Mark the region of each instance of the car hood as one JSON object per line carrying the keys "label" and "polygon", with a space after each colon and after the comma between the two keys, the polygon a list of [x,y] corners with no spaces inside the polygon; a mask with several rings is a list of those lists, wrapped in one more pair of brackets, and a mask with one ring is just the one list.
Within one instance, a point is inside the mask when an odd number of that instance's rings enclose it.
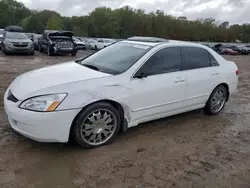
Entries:
{"label": "car hood", "polygon": [[29,39],[5,39],[6,42],[33,42]]}
{"label": "car hood", "polygon": [[108,74],[96,71],[83,66],[75,62],[69,62],[65,63],[59,64],[43,68],[34,70],[23,74],[19,76],[14,80],[10,86],[10,89],[17,99],[23,100],[30,96],[33,92],[37,92],[40,90],[55,86],[81,81],[98,78],[102,77],[111,76]]}

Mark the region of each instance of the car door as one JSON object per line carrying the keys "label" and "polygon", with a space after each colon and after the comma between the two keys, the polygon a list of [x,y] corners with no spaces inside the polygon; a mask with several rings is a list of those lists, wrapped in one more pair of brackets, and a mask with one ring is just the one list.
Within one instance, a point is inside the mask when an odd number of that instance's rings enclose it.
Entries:
{"label": "car door", "polygon": [[181,69],[182,65],[181,48],[179,47],[166,47],[161,49],[152,55],[141,67],[134,75],[131,80],[131,88],[130,102],[132,114],[132,121],[139,121],[139,123],[158,118],[163,115],[169,113],[177,111],[181,109],[183,105],[183,101],[185,97],[186,85],[186,74]]}
{"label": "car door", "polygon": [[[184,60],[183,68],[186,72],[187,80],[187,87],[186,96],[184,104],[185,108],[196,108],[203,107],[207,101],[211,93],[216,86],[218,82],[218,78],[219,74],[218,64],[211,54],[207,50],[203,48],[197,47],[189,47],[187,46],[182,48],[183,52]],[[212,62],[213,59],[213,64]]]}

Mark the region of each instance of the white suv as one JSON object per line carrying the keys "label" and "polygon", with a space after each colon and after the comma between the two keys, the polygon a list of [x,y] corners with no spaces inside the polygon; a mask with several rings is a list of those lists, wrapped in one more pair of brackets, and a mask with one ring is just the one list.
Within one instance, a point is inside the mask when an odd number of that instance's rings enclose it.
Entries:
{"label": "white suv", "polygon": [[169,41],[163,42],[155,40],[146,40],[150,42],[122,41],[103,49],[88,57],[81,60],[55,65],[26,73],[16,78],[7,90],[4,97],[4,105],[12,128],[22,134],[37,141],[48,142],[67,142],[71,133],[81,146],[88,148],[100,146],[113,140],[118,132],[124,131],[128,128],[149,121],[168,116],[202,108],[209,114],[217,114],[222,110],[229,97],[236,89],[238,82],[238,69],[235,63],[226,60],[211,49],[202,45],[187,42]]}

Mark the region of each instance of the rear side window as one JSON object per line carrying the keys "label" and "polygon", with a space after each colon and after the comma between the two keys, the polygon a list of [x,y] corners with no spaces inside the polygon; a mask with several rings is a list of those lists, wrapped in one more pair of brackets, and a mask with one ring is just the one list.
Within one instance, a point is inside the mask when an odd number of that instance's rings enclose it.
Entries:
{"label": "rear side window", "polygon": [[181,56],[181,48],[179,47],[169,47],[160,50],[150,57],[148,60],[141,68],[136,74],[137,75],[142,73],[148,76],[172,72],[179,71],[181,70],[182,59]]}
{"label": "rear side window", "polygon": [[184,54],[185,58],[185,64],[184,69],[188,70],[189,69],[195,69],[209,67],[211,66],[210,59],[208,51],[202,48],[196,47],[183,47]]}
{"label": "rear side window", "polygon": [[209,55],[211,66],[219,66],[219,64],[213,56],[212,56],[208,51]]}

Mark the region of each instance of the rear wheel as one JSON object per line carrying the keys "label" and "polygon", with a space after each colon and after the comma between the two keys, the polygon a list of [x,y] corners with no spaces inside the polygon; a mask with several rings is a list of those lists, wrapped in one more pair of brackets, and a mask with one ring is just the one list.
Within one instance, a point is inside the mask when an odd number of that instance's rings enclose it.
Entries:
{"label": "rear wheel", "polygon": [[229,95],[228,91],[226,87],[222,85],[218,85],[220,86],[216,87],[210,96],[204,109],[204,110],[206,113],[214,115],[219,113],[224,107],[227,101],[228,95]]}
{"label": "rear wheel", "polygon": [[73,128],[73,132],[76,142],[85,148],[92,148],[101,146],[109,143],[114,140],[115,136],[116,136],[120,126],[120,116],[116,108],[114,108],[111,104],[103,102],[99,103],[96,103],[87,107],[77,118],[75,121],[74,127]]}
{"label": "rear wheel", "polygon": [[98,50],[96,44],[95,46],[95,50]]}

